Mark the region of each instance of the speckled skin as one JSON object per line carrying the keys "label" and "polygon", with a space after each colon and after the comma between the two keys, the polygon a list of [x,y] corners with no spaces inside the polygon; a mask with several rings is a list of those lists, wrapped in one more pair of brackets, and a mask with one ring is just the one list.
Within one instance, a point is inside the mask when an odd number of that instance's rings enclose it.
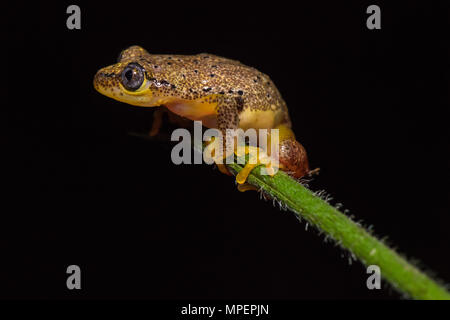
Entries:
{"label": "speckled skin", "polygon": [[[258,129],[287,128],[288,135],[280,141],[280,162],[296,177],[301,177],[309,172],[305,149],[295,139],[294,135],[290,129],[291,125],[286,104],[275,86],[268,76],[251,67],[246,66],[237,61],[209,54],[201,54],[189,56],[183,55],[156,55],[150,54],[144,49],[138,46],[133,46],[122,51],[116,64],[100,69],[94,77],[94,86],[97,91],[114,99],[134,105],[147,107],[164,106],[177,115],[193,120],[201,120],[206,127],[219,129],[225,134],[225,129]],[[123,81],[124,69],[131,64],[138,64],[144,70],[145,80],[139,89],[130,91],[124,88]]]}
{"label": "speckled skin", "polygon": [[[139,46],[132,46],[121,53],[118,63],[99,70],[94,79],[94,87],[102,93],[118,100],[129,103],[144,106],[156,106],[160,102],[165,105],[183,102],[203,101],[215,104],[215,109],[217,123],[207,127],[228,128],[248,127],[240,116],[245,111],[249,114],[253,114],[257,111],[265,111],[275,121],[265,121],[270,125],[262,127],[272,128],[282,123],[291,126],[286,105],[279,92],[268,76],[251,67],[246,66],[236,61],[209,54],[201,54],[189,56],[181,55],[156,55],[150,54]],[[149,104],[133,101],[134,96],[127,97],[127,93],[119,91],[114,93],[112,89],[120,87],[120,75],[124,68],[131,62],[139,63],[145,70],[146,79],[150,82],[149,88],[153,97],[159,97]]]}

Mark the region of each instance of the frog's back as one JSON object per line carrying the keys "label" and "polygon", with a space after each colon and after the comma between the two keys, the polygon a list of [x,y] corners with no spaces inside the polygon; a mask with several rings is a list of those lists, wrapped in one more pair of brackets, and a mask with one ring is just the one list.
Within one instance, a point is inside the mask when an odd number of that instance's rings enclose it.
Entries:
{"label": "frog's back", "polygon": [[[286,105],[279,92],[268,76],[254,68],[244,65],[238,61],[204,53],[195,55],[150,54],[140,46],[132,46],[122,52],[117,63],[103,68],[98,71],[94,79],[94,87],[102,93],[120,101],[139,106],[153,106],[164,105],[174,112],[184,117],[194,120],[203,119],[208,115],[208,127],[215,126],[217,121],[227,119],[227,125],[233,127],[237,126],[244,129],[251,128],[273,128],[280,124],[291,126]],[[129,91],[122,86],[125,80]],[[144,82],[140,75],[144,75],[148,81]],[[234,103],[234,108],[225,107]],[[231,112],[234,118],[238,119],[237,123],[231,117]]]}
{"label": "frog's back", "polygon": [[178,93],[182,99],[196,99],[213,94],[241,97],[243,101],[241,112],[267,111],[277,113],[277,123],[284,123],[290,126],[290,122],[286,105],[275,85],[267,75],[254,68],[245,65],[235,60],[225,58],[211,54],[202,53],[195,55],[159,55],[147,54],[144,59],[152,68],[156,78],[165,80],[177,88]]}

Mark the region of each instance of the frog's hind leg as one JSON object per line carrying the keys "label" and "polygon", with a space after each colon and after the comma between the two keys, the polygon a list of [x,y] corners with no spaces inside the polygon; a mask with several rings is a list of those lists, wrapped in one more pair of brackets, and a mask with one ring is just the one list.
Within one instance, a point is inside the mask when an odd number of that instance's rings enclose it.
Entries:
{"label": "frog's hind leg", "polygon": [[[276,166],[294,178],[299,179],[307,175],[316,174],[319,169],[309,170],[309,165],[306,151],[304,147],[295,139],[295,135],[288,125],[283,124],[273,128],[278,130],[278,155],[271,154],[273,141],[274,137],[270,134],[268,136],[267,153],[260,148],[256,147],[246,146],[244,153],[249,155],[249,161],[236,177],[237,183],[244,184],[252,170],[257,166],[261,164],[266,164],[267,174],[273,176],[273,167]],[[272,162],[273,158],[278,158],[278,164]]]}
{"label": "frog's hind leg", "polygon": [[[274,139],[269,131],[267,135],[267,144],[265,150],[259,147],[250,146],[240,147],[236,154],[239,158],[242,154],[249,155],[249,159],[245,166],[236,176],[236,182],[241,185],[245,183],[252,170],[263,163],[266,168],[265,174],[272,176],[275,174],[274,167],[282,169],[284,168],[283,164],[280,161],[276,162],[272,161],[280,158],[276,155],[271,155],[272,149],[272,143],[275,143]],[[285,141],[295,140],[293,132],[286,125],[275,127],[274,129],[278,130],[278,134],[279,144],[285,143]],[[279,150],[281,149],[279,145]]]}
{"label": "frog's hind leg", "polygon": [[[205,150],[206,151],[205,155],[211,155],[211,157],[221,172],[228,175],[231,175],[227,167],[224,163],[225,160],[235,155],[239,158],[248,155],[248,160],[244,167],[236,176],[236,182],[239,184],[238,189],[241,191],[246,191],[250,189],[245,182],[246,182],[248,176],[254,168],[265,163],[268,175],[273,175],[274,171],[271,165],[270,156],[258,147],[245,145],[241,146],[237,146],[237,137],[232,137],[235,141],[231,144],[230,138],[225,146],[221,145],[220,140],[213,139],[208,145]],[[221,153],[216,151],[223,147],[223,152]],[[230,145],[234,146],[233,148],[229,148]]]}

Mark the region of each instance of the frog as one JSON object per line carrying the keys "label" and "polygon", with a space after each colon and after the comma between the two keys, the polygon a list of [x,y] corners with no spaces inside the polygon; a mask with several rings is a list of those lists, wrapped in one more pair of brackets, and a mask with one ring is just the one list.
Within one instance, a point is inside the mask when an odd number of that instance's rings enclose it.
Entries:
{"label": "frog", "polygon": [[[294,178],[299,179],[312,174],[314,170],[310,170],[306,151],[302,144],[296,140],[287,106],[279,91],[268,75],[238,61],[206,53],[191,55],[167,54],[151,54],[140,46],[134,45],[125,49],[120,53],[116,63],[99,69],[94,77],[93,86],[101,94],[127,104],[142,107],[163,107],[167,112],[191,121],[201,121],[203,126],[219,130],[228,141],[227,130],[240,129],[269,130],[278,128],[279,150],[277,155],[278,167]],[[255,163],[247,163],[236,176],[236,181],[242,192],[252,188],[246,182],[251,172],[262,163],[257,156]],[[156,112],[150,135],[156,135],[161,124],[162,112]],[[245,148],[245,154],[267,154],[267,151],[262,150],[257,146]],[[220,172],[231,174],[220,159],[214,158]],[[226,152],[224,157],[230,155]]]}

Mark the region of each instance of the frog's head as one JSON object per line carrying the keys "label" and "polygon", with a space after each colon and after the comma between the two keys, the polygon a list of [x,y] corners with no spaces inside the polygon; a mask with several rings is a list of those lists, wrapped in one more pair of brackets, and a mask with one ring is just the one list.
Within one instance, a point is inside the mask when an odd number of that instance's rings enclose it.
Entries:
{"label": "frog's head", "polygon": [[99,70],[96,74],[93,81],[94,87],[97,91],[107,96],[122,102],[138,106],[156,106],[158,98],[155,97],[150,87],[152,76],[147,70],[150,70],[148,63],[144,58],[149,54],[141,47],[137,46],[133,46],[122,51],[116,64],[108,66]]}

